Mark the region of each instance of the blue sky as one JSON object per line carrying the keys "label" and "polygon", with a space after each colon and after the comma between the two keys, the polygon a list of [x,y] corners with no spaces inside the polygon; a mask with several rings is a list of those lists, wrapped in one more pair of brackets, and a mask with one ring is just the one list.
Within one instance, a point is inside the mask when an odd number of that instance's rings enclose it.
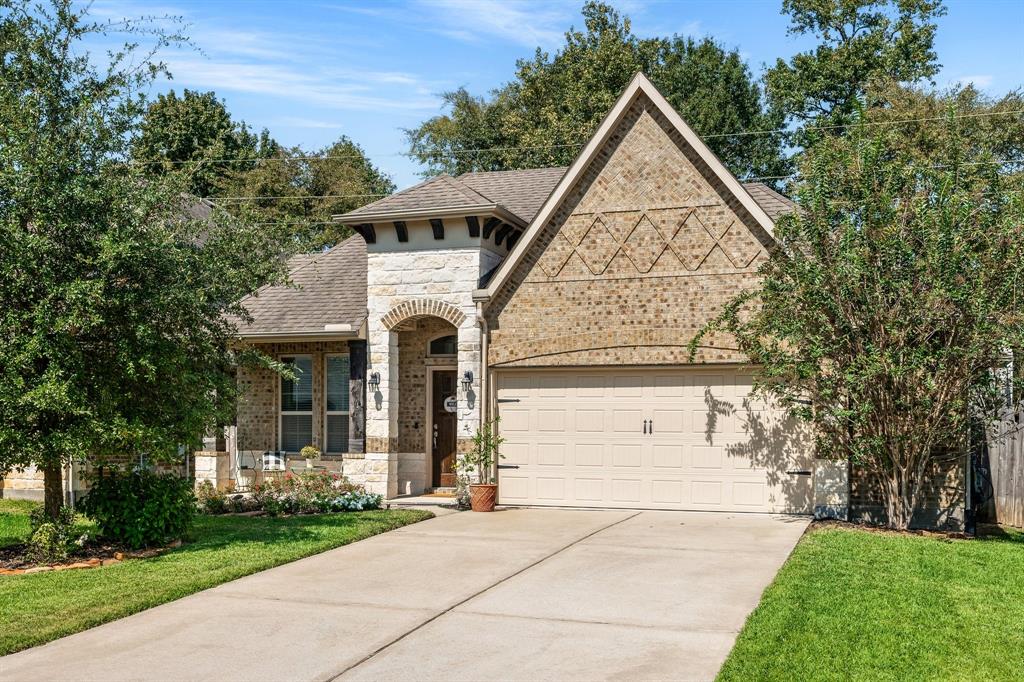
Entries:
{"label": "blue sky", "polygon": [[[403,155],[407,148],[402,131],[441,111],[438,93],[463,86],[480,95],[510,79],[517,58],[530,56],[537,47],[554,51],[571,25],[581,26],[581,0],[570,2],[495,0],[412,0],[408,2],[277,2],[266,0],[161,0],[157,2],[97,0],[92,13],[104,17],[171,14],[181,16],[191,25],[188,32],[202,51],[170,51],[163,54],[175,79],[156,88],[215,90],[234,115],[258,129],[265,127],[283,144],[320,148],[345,133],[364,147],[374,162],[391,176],[400,188],[419,181],[420,166]],[[780,14],[781,0],[624,0],[613,4],[632,19],[635,32],[643,36],[679,34],[714,37],[728,47],[738,48],[756,74],[777,57],[788,57],[811,43],[786,35],[787,19]],[[963,0],[948,2],[949,13],[940,22],[936,48],[943,68],[937,79],[939,86],[968,79],[995,96],[1024,84],[1024,0]]]}

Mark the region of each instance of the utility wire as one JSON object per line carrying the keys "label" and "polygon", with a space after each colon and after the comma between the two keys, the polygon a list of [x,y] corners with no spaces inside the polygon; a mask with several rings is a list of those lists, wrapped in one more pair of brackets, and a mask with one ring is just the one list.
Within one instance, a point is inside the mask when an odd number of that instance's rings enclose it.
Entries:
{"label": "utility wire", "polygon": [[[251,163],[267,161],[304,161],[331,160],[351,158],[358,159],[368,159],[367,155],[353,154],[343,155],[311,155],[292,157],[281,156],[234,159],[227,158],[178,160],[133,160],[128,163],[135,165],[165,165],[229,163]],[[975,118],[1005,115],[1024,114],[1024,109],[1001,111],[979,112],[964,114],[869,122],[824,126],[806,126],[800,130],[835,130],[855,127],[859,125],[872,126],[899,125],[948,119]],[[586,143],[582,142],[549,145],[517,146],[447,150],[445,155],[454,155],[525,150],[542,150],[581,146]],[[703,139],[779,134],[794,131],[786,129],[770,129],[699,135]],[[410,156],[407,152],[396,152],[379,156],[389,157]]]}
{"label": "utility wire", "polygon": [[[332,199],[381,197],[392,196],[389,194],[378,193],[374,194],[311,195],[272,195],[217,197],[205,197],[203,198],[214,202],[227,201],[261,200],[296,199]],[[1024,158],[1020,159],[998,159],[987,161],[965,162],[959,165],[970,166],[981,165],[1024,164]],[[753,182],[767,180],[776,180],[800,177],[801,173],[792,173],[786,175],[762,176],[739,178],[740,182]],[[927,168],[943,168],[948,167],[952,164],[933,164]]]}

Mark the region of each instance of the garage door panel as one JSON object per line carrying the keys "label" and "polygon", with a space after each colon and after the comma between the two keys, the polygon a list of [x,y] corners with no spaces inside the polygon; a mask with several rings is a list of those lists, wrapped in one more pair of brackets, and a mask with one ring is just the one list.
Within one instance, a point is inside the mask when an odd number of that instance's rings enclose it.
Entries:
{"label": "garage door panel", "polygon": [[577,409],[574,411],[575,423],[575,430],[579,433],[602,433],[605,429],[606,424],[605,411],[600,409]]}
{"label": "garage door panel", "polygon": [[602,467],[605,465],[604,458],[604,445],[600,443],[577,443],[573,445],[574,455],[574,462],[576,466],[589,467]]}
{"label": "garage door panel", "polygon": [[[791,470],[811,468],[810,439],[788,424],[783,411],[745,398],[750,389],[749,375],[733,369],[705,370],[540,370],[498,373],[497,389],[504,464],[518,465],[518,469],[500,469],[499,500],[504,504],[749,511],[811,511],[810,479],[786,473]],[[650,419],[655,433],[644,433],[643,423]]]}
{"label": "garage door panel", "polygon": [[619,434],[630,434],[642,432],[643,422],[643,412],[638,409],[612,409],[612,431]]}

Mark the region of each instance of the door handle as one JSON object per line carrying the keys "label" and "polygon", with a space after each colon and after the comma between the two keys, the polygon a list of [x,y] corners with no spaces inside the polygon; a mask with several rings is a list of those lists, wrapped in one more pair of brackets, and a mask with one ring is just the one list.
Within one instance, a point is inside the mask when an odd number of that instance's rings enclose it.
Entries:
{"label": "door handle", "polygon": [[505,464],[499,464],[497,469],[520,469],[519,465]]}
{"label": "door handle", "polygon": [[812,475],[812,470],[789,470],[785,472],[789,475],[793,475],[808,476]]}
{"label": "door handle", "polygon": [[644,419],[643,422],[643,434],[647,434],[647,424],[648,420]]}
{"label": "door handle", "polygon": [[648,432],[649,434],[653,434],[653,419],[649,420]]}

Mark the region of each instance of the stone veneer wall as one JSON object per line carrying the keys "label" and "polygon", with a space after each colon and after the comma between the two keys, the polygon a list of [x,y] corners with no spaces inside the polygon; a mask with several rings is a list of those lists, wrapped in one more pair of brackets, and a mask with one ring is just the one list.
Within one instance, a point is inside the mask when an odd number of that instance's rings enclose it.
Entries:
{"label": "stone veneer wall", "polygon": [[[423,312],[401,320],[387,314],[394,309],[410,310],[409,301],[426,301],[447,304],[436,308],[455,309],[462,317],[457,326],[458,345],[457,370],[460,377],[467,369],[474,374],[473,387],[467,395],[460,387],[457,433],[460,442],[474,435],[479,421],[480,336],[472,294],[479,282],[482,265],[491,261],[477,246],[452,248],[374,251],[368,252],[368,373],[379,372],[380,380],[378,391],[369,393],[367,403],[367,461],[380,462],[373,467],[386,470],[387,490],[380,490],[389,497],[402,493],[415,492],[412,466],[424,445],[416,445],[413,453],[405,452],[404,447],[413,447],[416,435],[402,436],[403,404],[407,399],[413,402],[405,421],[425,418],[425,390],[411,385],[409,395],[402,381],[402,336],[406,321],[438,318]],[[400,464],[403,460],[407,474],[400,485]]]}
{"label": "stone veneer wall", "polygon": [[[493,299],[487,314],[492,333],[488,355],[491,366],[515,366],[687,364],[689,340],[731,297],[756,284],[756,269],[765,257],[770,238],[652,104],[643,96],[632,106],[612,137],[549,221],[507,283]],[[697,353],[696,362],[734,362],[744,360],[729,337],[718,335],[709,337]]]}

